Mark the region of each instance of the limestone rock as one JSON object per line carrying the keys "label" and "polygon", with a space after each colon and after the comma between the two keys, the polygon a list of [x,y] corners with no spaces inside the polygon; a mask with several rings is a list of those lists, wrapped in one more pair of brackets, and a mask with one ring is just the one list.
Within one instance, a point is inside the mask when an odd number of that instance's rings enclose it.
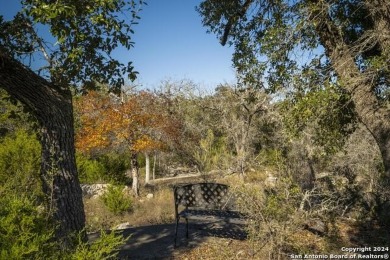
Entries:
{"label": "limestone rock", "polygon": [[95,198],[99,197],[106,192],[110,184],[81,184],[82,193],[85,198]]}
{"label": "limestone rock", "polygon": [[114,226],[114,230],[120,230],[127,229],[131,227],[129,222],[124,222],[126,223],[122,223],[118,225],[115,227]]}

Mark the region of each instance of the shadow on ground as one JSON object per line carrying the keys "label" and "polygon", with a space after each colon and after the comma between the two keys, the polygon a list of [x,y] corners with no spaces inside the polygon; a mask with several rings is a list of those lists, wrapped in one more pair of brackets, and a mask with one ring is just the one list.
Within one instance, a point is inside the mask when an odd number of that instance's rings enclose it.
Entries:
{"label": "shadow on ground", "polygon": [[365,247],[387,247],[390,240],[390,226],[375,220],[367,220],[369,221],[355,223],[353,226],[356,228],[349,232],[349,236],[351,240],[356,246]]}
{"label": "shadow on ground", "polygon": [[246,239],[247,235],[243,226],[239,225],[227,224],[218,222],[210,223],[204,223],[198,222],[189,224],[189,238],[187,239],[185,234],[186,232],[184,223],[180,223],[178,231],[177,245],[175,249],[174,244],[174,238],[175,224],[167,224],[143,226],[122,230],[122,233],[125,237],[130,236],[125,246],[120,251],[118,255],[119,259],[173,259],[178,256],[181,256],[187,249],[194,248],[205,242],[211,237],[215,237],[228,238],[242,240]]}

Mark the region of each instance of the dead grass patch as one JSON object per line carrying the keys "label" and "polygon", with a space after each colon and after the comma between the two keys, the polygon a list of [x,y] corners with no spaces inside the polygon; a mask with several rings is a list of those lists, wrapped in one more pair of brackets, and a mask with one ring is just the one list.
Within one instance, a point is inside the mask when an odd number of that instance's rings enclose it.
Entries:
{"label": "dead grass patch", "polygon": [[172,191],[168,188],[163,188],[155,191],[153,194],[153,198],[149,199],[146,198],[147,190],[138,198],[133,198],[133,208],[131,212],[127,212],[120,214],[111,213],[99,198],[84,198],[84,205],[86,217],[86,224],[88,232],[93,232],[102,229],[111,229],[122,223],[127,222],[132,226],[137,226],[153,224],[157,224],[174,223],[174,205]]}
{"label": "dead grass patch", "polygon": [[134,207],[134,212],[127,217],[129,217],[128,222],[132,225],[137,226],[149,224],[159,224],[174,223],[174,203],[172,190],[168,188],[162,188],[153,192],[153,198],[149,199],[146,198],[146,194],[136,201]]}
{"label": "dead grass patch", "polygon": [[238,259],[267,259],[255,254],[254,250],[248,241],[235,240],[223,238],[210,238],[205,242],[196,247],[192,248],[183,249],[179,250],[179,254],[175,255],[174,259],[185,260],[215,260]]}

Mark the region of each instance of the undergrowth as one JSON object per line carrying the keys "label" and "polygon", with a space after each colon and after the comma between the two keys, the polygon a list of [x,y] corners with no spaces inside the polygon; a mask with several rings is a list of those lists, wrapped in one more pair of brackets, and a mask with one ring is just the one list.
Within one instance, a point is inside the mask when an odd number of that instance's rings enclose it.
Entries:
{"label": "undergrowth", "polygon": [[77,235],[74,246],[69,248],[64,248],[55,238],[55,226],[51,222],[42,206],[35,203],[29,197],[23,196],[7,196],[0,199],[0,259],[75,259],[79,260],[96,259],[115,259],[119,249],[124,244],[126,240],[123,236],[115,234],[114,232],[108,233],[101,231],[99,239],[87,243],[80,238],[84,237],[81,234]]}
{"label": "undergrowth", "polygon": [[125,212],[131,211],[133,205],[133,201],[131,197],[123,191],[124,187],[122,186],[118,186],[110,185],[107,190],[101,197],[101,199],[104,204],[109,210],[111,212],[115,214],[121,214]]}

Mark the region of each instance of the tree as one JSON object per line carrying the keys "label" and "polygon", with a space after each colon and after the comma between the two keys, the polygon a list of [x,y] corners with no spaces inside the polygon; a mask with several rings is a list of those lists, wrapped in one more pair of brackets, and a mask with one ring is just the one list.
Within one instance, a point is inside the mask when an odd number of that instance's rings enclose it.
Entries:
{"label": "tree", "polygon": [[[81,97],[77,103],[77,110],[80,115],[81,127],[78,132],[76,145],[81,151],[91,152],[109,147],[120,151],[125,149],[131,152],[133,187],[135,195],[139,194],[137,154],[142,153],[148,154],[153,151],[165,149],[166,145],[165,140],[173,138],[169,136],[175,135],[177,126],[160,108],[158,101],[154,95],[148,92],[143,91],[139,93],[126,95],[121,98],[114,95],[109,96],[96,92],[90,92],[86,95]],[[150,171],[146,178],[147,183],[150,178]]]}
{"label": "tree", "polygon": [[150,154],[168,149],[169,144],[175,137],[180,126],[166,110],[163,100],[155,94],[146,91],[142,91],[137,96],[137,101],[140,105],[141,111],[146,117],[147,114],[147,123],[142,126],[141,130],[143,134],[143,138],[136,144],[137,149],[145,155],[145,184],[150,183]]}
{"label": "tree", "polygon": [[211,98],[210,103],[204,107],[209,113],[214,114],[214,127],[223,133],[233,148],[237,161],[236,165],[239,172],[243,175],[246,169],[246,165],[250,156],[254,153],[254,146],[259,143],[258,129],[260,120],[264,118],[269,109],[269,98],[266,94],[251,87],[234,87],[227,85],[221,85],[216,89],[216,93]]}
{"label": "tree", "polygon": [[[390,2],[386,0],[347,0],[329,1],[317,0],[273,1],[247,0],[243,1],[229,0],[220,1],[214,0],[206,0],[201,3],[198,10],[203,17],[203,23],[212,32],[220,36],[222,45],[228,43],[234,45],[233,63],[237,70],[240,82],[262,83],[263,78],[267,79],[266,89],[271,92],[277,92],[283,89],[304,88],[308,91],[314,86],[324,88],[336,83],[349,95],[358,118],[367,128],[375,139],[382,156],[386,176],[390,178],[390,109],[389,102],[390,66]],[[306,69],[315,67],[321,76],[307,82],[305,86],[295,84],[294,76]]]}
{"label": "tree", "polygon": [[[104,0],[97,3],[93,1],[62,1],[24,0],[22,10],[10,21],[5,21],[0,15],[0,87],[6,90],[10,95],[25,105],[37,119],[40,129],[42,151],[41,176],[43,183],[43,188],[47,198],[47,208],[52,215],[53,219],[58,222],[57,237],[66,241],[69,234],[83,230],[85,221],[80,185],[78,180],[75,159],[72,96],[71,87],[88,86],[94,81],[110,83],[118,88],[124,83],[123,77],[126,72],[131,79],[136,75],[130,62],[127,66],[120,63],[111,56],[112,52],[119,44],[129,49],[132,45],[130,34],[133,33],[131,26],[137,18],[137,7],[144,1],[114,1]],[[20,62],[29,58],[39,58],[38,52],[43,56],[46,64],[35,73]],[[46,26],[56,42],[49,45],[48,40],[38,34],[38,26]],[[126,15],[119,16],[119,14],[129,12],[132,18],[129,22],[125,20]]]}
{"label": "tree", "polygon": [[207,139],[207,135],[211,119],[210,118],[210,114],[206,113],[200,104],[204,101],[200,91],[197,91],[197,87],[193,82],[186,80],[181,80],[176,82],[168,81],[162,82],[159,92],[159,97],[162,101],[162,103],[165,113],[167,113],[176,127],[171,129],[176,131],[171,136],[175,138],[166,139],[170,147],[175,153],[181,164],[195,165],[203,172],[205,164],[199,158],[200,143],[204,137]]}

